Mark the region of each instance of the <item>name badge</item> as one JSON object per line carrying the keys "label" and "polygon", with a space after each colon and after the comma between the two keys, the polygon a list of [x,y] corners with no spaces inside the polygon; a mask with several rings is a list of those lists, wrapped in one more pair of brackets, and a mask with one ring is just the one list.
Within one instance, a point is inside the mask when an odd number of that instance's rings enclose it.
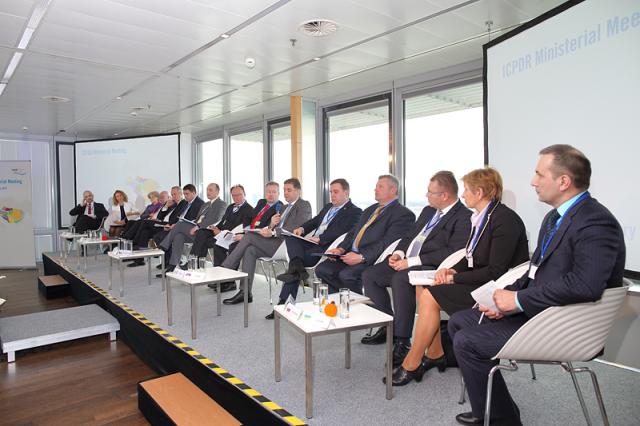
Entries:
{"label": "name badge", "polygon": [[259,220],[255,222],[255,227],[257,228],[260,224],[261,223]]}
{"label": "name badge", "polygon": [[533,280],[535,277],[538,267],[537,265],[531,264],[530,267],[528,277]]}
{"label": "name badge", "polygon": [[469,257],[467,257],[468,266],[469,268],[473,268],[473,257],[471,256]]}
{"label": "name badge", "polygon": [[426,239],[426,236],[422,234],[421,234],[416,237],[416,242],[420,243],[422,245]]}

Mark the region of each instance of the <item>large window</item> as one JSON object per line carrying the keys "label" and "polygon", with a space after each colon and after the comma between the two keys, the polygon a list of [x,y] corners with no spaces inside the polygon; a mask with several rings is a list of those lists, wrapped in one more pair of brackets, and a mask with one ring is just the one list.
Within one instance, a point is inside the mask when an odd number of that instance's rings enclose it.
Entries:
{"label": "large window", "polygon": [[206,195],[206,186],[210,183],[215,182],[220,186],[221,190],[220,197],[229,202],[228,195],[221,192],[224,187],[224,175],[223,138],[218,138],[212,140],[203,142],[198,144],[198,171],[199,181],[201,182],[200,193]]}
{"label": "large window", "polygon": [[383,96],[369,102],[352,105],[344,105],[325,109],[326,119],[329,156],[329,172],[328,181],[338,178],[345,178],[350,184],[352,201],[361,208],[365,208],[375,202],[374,191],[378,176],[389,173],[390,169],[390,144],[389,97]]}
{"label": "large window", "polygon": [[264,188],[264,178],[263,131],[257,130],[231,135],[230,140],[231,158],[231,167],[230,172],[231,180],[230,185],[241,184],[244,186],[249,203],[255,206],[258,200],[263,198]]}
{"label": "large window", "polygon": [[426,193],[430,177],[439,170],[451,170],[458,180],[461,194],[463,188],[460,178],[473,169],[482,167],[484,163],[482,85],[478,83],[404,98],[405,180],[405,198],[407,207],[418,213],[426,204]]}
{"label": "large window", "polygon": [[290,121],[269,124],[270,137],[272,144],[273,165],[272,172],[272,179],[282,185],[284,180],[292,177],[292,162],[291,139],[291,130]]}

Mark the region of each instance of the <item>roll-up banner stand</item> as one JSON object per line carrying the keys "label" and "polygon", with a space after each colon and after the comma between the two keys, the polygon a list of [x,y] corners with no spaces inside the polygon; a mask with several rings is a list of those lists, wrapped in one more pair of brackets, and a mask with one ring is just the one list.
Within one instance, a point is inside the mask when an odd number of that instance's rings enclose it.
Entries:
{"label": "roll-up banner stand", "polygon": [[[35,268],[35,256],[32,205],[31,166],[30,161],[0,161],[0,268]],[[42,205],[41,209],[50,207]]]}

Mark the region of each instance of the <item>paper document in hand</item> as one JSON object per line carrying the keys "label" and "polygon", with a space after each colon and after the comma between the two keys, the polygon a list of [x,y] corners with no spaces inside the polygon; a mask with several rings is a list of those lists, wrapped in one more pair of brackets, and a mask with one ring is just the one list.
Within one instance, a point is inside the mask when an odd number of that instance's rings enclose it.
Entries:
{"label": "paper document in hand", "polygon": [[494,292],[499,288],[495,281],[492,280],[482,286],[471,292],[471,295],[476,302],[480,305],[482,305],[492,310],[492,311],[499,312],[499,310],[495,304],[493,297]]}
{"label": "paper document in hand", "polygon": [[228,250],[230,246],[234,241],[234,233],[230,231],[226,230],[222,230],[215,238],[216,242],[216,245]]}
{"label": "paper document in hand", "polygon": [[415,285],[433,285],[436,271],[434,270],[427,270],[423,271],[410,271],[408,272],[410,284]]}
{"label": "paper document in hand", "polygon": [[183,218],[180,218],[179,221],[184,222],[186,222],[195,226],[197,226],[197,223],[195,221]]}
{"label": "paper document in hand", "polygon": [[282,235],[289,236],[296,238],[301,239],[310,243],[318,245],[318,243],[303,236],[300,236],[293,233],[285,229],[281,229]]}

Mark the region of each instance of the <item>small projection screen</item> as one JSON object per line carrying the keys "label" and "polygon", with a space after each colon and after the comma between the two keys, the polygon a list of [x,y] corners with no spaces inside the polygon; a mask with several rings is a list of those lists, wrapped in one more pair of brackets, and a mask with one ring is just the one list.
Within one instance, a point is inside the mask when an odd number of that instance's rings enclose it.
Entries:
{"label": "small projection screen", "polygon": [[638,231],[640,200],[633,175],[640,156],[640,0],[589,0],[568,2],[513,31],[485,45],[485,136],[489,164],[499,170],[503,177],[505,189],[505,201],[521,215],[529,232],[531,250],[535,247],[539,228],[543,217],[550,207],[538,201],[530,184],[540,149],[551,144],[570,144],[584,152],[592,164],[591,194],[612,211],[624,230],[627,252],[626,269],[636,275],[640,268],[640,235]]}
{"label": "small projection screen", "polygon": [[130,202],[140,211],[149,203],[146,195],[152,191],[168,190],[175,185],[180,185],[179,133],[158,135],[121,139],[97,140],[77,142],[75,146],[76,194],[79,203],[82,199],[82,195],[85,190],[92,190],[95,201],[103,203],[109,211],[108,202],[117,188],[126,193]]}

